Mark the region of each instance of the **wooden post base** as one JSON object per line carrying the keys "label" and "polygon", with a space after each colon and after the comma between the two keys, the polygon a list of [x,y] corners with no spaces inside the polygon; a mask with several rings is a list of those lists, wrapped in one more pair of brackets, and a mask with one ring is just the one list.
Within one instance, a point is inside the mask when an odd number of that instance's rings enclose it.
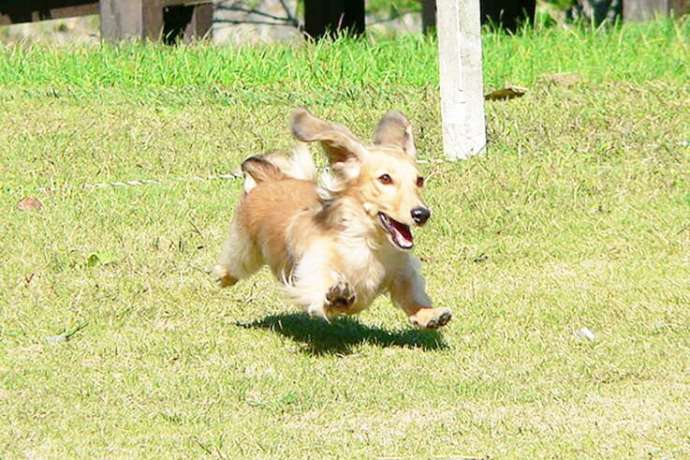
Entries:
{"label": "wooden post base", "polygon": [[625,0],[623,3],[623,17],[625,21],[645,21],[652,20],[657,16],[664,16],[672,13],[677,17],[690,12],[690,0]]}
{"label": "wooden post base", "polygon": [[129,39],[140,39],[157,40],[162,39],[165,43],[172,44],[179,40],[190,41],[196,38],[203,38],[210,33],[212,22],[213,4],[209,2],[186,3],[179,0],[100,0],[101,30],[101,38],[105,41],[117,41]]}

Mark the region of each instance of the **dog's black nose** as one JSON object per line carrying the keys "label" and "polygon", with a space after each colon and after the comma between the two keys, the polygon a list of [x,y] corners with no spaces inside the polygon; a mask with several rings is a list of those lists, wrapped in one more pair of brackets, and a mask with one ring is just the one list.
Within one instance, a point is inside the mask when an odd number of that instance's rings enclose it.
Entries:
{"label": "dog's black nose", "polygon": [[416,207],[411,210],[411,215],[415,223],[422,225],[426,223],[430,216],[430,212],[429,209],[422,207]]}

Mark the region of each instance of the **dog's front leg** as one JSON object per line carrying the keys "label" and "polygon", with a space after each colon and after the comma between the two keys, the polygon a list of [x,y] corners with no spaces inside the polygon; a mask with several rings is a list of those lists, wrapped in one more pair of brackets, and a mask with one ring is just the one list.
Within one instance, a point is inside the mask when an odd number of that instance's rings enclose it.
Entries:
{"label": "dog's front leg", "polygon": [[310,316],[319,317],[328,321],[330,317],[348,313],[349,308],[354,304],[356,297],[354,291],[349,283],[333,272],[332,276],[311,277],[299,280],[291,289],[297,296],[298,300],[303,306],[305,310]]}
{"label": "dog's front leg", "polygon": [[431,300],[425,290],[425,282],[420,272],[420,262],[414,257],[408,255],[408,259],[402,271],[396,275],[392,281],[389,289],[392,301],[404,311],[413,325],[420,328],[429,329],[436,329],[445,325],[452,319],[452,311],[447,308],[433,308]]}
{"label": "dog's front leg", "polygon": [[301,259],[295,270],[292,284],[287,287],[289,293],[305,310],[309,315],[327,319],[332,316],[344,313],[355,303],[356,298],[354,290],[350,284],[333,266],[329,259],[327,251],[313,250]]}

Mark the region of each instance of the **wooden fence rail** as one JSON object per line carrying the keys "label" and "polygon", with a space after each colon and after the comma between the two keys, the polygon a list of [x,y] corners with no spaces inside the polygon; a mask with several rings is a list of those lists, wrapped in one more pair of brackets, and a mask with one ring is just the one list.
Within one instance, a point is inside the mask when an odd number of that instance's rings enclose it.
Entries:
{"label": "wooden fence rail", "polygon": [[[213,4],[211,0],[0,0],[0,26],[21,23],[88,15],[101,14],[101,37],[108,41],[136,38],[145,39],[161,39],[171,43],[181,38],[186,41],[210,35],[213,18]],[[365,30],[365,0],[304,0],[304,30],[307,35],[317,39],[327,35],[333,35],[343,31],[353,35],[362,34]],[[513,31],[517,29],[521,22],[534,20],[536,0],[479,0],[481,23],[491,22]],[[680,15],[690,11],[690,0],[623,0],[623,16],[625,20],[647,20],[659,15],[674,13]],[[436,0],[420,0],[422,4],[422,20],[424,32],[436,28]],[[466,8],[472,0],[454,0],[459,8]]]}
{"label": "wooden fence rail", "polygon": [[208,36],[211,30],[213,15],[213,5],[211,0],[30,0],[0,1],[0,25],[4,25],[80,16],[100,14],[102,40],[115,41],[132,38],[157,40],[162,39],[167,42],[173,42],[180,38],[187,41]]}

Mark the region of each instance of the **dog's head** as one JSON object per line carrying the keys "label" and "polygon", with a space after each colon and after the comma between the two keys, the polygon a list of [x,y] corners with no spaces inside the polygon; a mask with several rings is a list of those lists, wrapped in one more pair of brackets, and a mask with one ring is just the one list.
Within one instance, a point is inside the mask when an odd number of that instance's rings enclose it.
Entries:
{"label": "dog's head", "polygon": [[328,157],[333,180],[326,186],[333,195],[350,197],[359,204],[371,220],[377,232],[386,235],[393,246],[401,250],[410,250],[413,246],[411,227],[424,225],[431,215],[421,197],[424,181],[416,166],[416,151],[410,123],[401,112],[389,111],[380,121],[374,133],[373,145],[366,145],[359,140],[344,126],[319,119],[301,108],[292,115],[292,132],[297,139],[306,142],[320,142]]}

